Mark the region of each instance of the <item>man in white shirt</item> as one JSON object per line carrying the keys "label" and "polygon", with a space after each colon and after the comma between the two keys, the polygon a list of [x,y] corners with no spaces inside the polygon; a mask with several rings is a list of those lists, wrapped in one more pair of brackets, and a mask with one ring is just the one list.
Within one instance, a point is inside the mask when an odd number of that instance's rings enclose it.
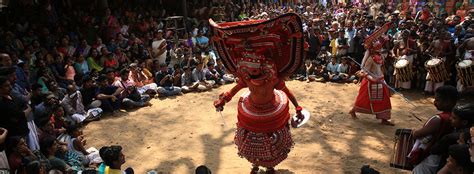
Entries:
{"label": "man in white shirt", "polygon": [[166,39],[163,38],[163,31],[161,30],[157,30],[159,31],[155,32],[155,37],[153,42],[152,43],[152,56],[154,60],[158,60],[160,65],[166,63],[166,59],[167,51],[166,47],[167,47]]}

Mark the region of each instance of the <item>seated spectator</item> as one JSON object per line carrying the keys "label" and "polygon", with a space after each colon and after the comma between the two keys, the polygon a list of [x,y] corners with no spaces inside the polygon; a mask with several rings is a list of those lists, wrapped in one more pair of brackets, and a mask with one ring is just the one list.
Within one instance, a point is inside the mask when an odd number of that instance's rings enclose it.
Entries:
{"label": "seated spectator", "polygon": [[454,173],[465,174],[473,174],[474,170],[473,168],[474,164],[471,160],[470,162],[469,146],[464,144],[454,144],[456,145],[451,145],[449,148],[449,157],[448,157],[446,165],[437,173],[440,174],[450,174]]}
{"label": "seated spectator", "polygon": [[155,76],[155,81],[159,87],[158,87],[157,91],[160,97],[161,96],[170,96],[177,95],[181,93],[181,88],[179,87],[173,86],[174,78],[172,74],[168,70],[168,66],[165,64],[161,64],[160,67],[160,71],[157,72]]}
{"label": "seated spectator", "polygon": [[328,63],[326,67],[328,75],[329,80],[334,82],[339,81],[339,77],[337,71],[338,63],[336,62],[336,58],[334,57],[330,60],[332,61]]}
{"label": "seated spectator", "polygon": [[207,65],[206,75],[206,79],[208,79],[210,81],[214,81],[215,87],[218,87],[215,85],[223,85],[225,83],[223,79],[221,77],[223,76],[219,74],[219,73],[215,68],[215,67],[214,63],[210,62]]}
{"label": "seated spectator", "polygon": [[221,76],[221,77],[225,82],[226,83],[233,83],[235,80],[235,78],[233,74],[231,74],[227,73],[226,69],[222,61],[222,59],[216,59],[216,66],[215,68],[217,71]]}
{"label": "seated spectator", "polygon": [[83,109],[89,109],[98,108],[101,106],[102,102],[97,98],[96,97],[98,89],[98,88],[95,84],[93,78],[90,76],[86,76],[83,81],[83,83],[84,83],[82,88],[80,91],[82,95],[83,106],[86,107]]}
{"label": "seated spectator", "polygon": [[26,164],[37,159],[37,158],[33,152],[29,149],[26,143],[25,139],[17,136],[13,136],[8,138],[5,146],[6,152],[8,159],[9,169],[10,167],[10,173],[21,173],[25,172],[26,169],[24,164],[26,163]]}
{"label": "seated spectator", "polygon": [[141,94],[148,94],[152,96],[154,96],[158,87],[156,83],[153,83],[153,78],[143,73],[142,74],[142,69],[138,67],[137,63],[133,63],[129,66],[130,68],[127,81],[131,83],[131,85],[137,87],[138,92]]}
{"label": "seated spectator", "polygon": [[[103,167],[102,167],[104,171],[109,171],[109,173],[123,173],[121,170],[122,165],[125,163],[125,156],[122,152],[122,147],[120,146],[104,146],[106,147],[102,147],[99,151],[100,156],[102,159],[104,163]],[[132,168],[128,168],[123,172],[127,174],[132,174],[134,173]]]}
{"label": "seated spectator", "polygon": [[48,91],[48,92],[54,95],[57,99],[61,99],[64,98],[64,97],[67,92],[65,88],[59,87],[58,83],[57,83],[54,81],[53,81],[48,84],[47,83]]}
{"label": "seated spectator", "polygon": [[81,44],[77,47],[76,52],[76,53],[85,57],[85,56],[89,55],[89,54],[92,49],[92,48],[88,43],[86,39],[82,39],[81,42]]}
{"label": "seated spectator", "polygon": [[426,122],[422,128],[413,131],[413,137],[417,139],[414,146],[415,151],[410,152],[419,159],[420,163],[414,167],[413,172],[414,174],[427,172],[432,173],[436,172],[438,163],[440,162],[441,156],[437,155],[430,155],[430,151],[433,144],[437,142],[441,137],[452,131],[452,128],[449,120],[452,119],[452,110],[455,105],[458,98],[458,93],[455,87],[449,86],[442,86],[436,90],[434,104],[437,110],[442,112],[433,116]]}
{"label": "seated spectator", "polygon": [[65,61],[65,64],[64,68],[66,80],[68,80],[70,82],[74,82],[76,73],[76,71],[74,67],[74,63],[72,59],[72,57],[66,57],[64,61]]}
{"label": "seated spectator", "polygon": [[34,110],[35,120],[41,119],[44,117],[45,117],[49,118],[49,114],[52,113],[53,108],[54,108],[59,105],[59,101],[57,97],[53,94],[51,93],[47,95],[43,102],[36,106]]}
{"label": "seated spectator", "polygon": [[205,71],[204,73],[203,65],[204,67],[203,62],[198,62],[197,66],[196,67],[192,72],[193,81],[198,83],[199,84],[198,89],[200,91],[204,91],[212,89],[212,88],[215,83],[214,81],[207,81]]}
{"label": "seated spectator", "polygon": [[196,38],[196,48],[200,50],[207,50],[209,46],[209,37],[208,39],[205,35],[204,37],[204,32],[203,30],[199,30],[197,35]]}
{"label": "seated spectator", "polygon": [[52,83],[50,82],[55,82],[55,80],[54,78],[49,71],[49,69],[45,68],[43,68],[38,70],[38,77],[36,81],[37,84],[41,85],[41,93],[45,94],[46,93],[48,92],[48,88],[47,84]]}
{"label": "seated spectator", "polygon": [[474,114],[474,105],[471,103],[460,103],[455,106],[453,110],[453,114],[451,117],[451,125],[455,131],[442,137],[437,143],[432,146],[431,154],[427,159],[433,156],[437,156],[441,159],[437,161],[432,161],[432,164],[429,166],[435,169],[434,170],[438,169],[444,165],[448,156],[449,149],[448,149],[450,145],[457,144],[460,136],[463,132],[467,132],[474,122],[472,115]]}
{"label": "seated spectator", "polygon": [[183,71],[180,67],[179,69],[179,65],[176,64],[174,68],[173,67],[174,71],[172,75],[173,75],[173,86],[180,87],[181,89],[181,84],[182,80],[181,79],[183,72]]}
{"label": "seated spectator", "polygon": [[64,87],[65,87],[68,82],[68,80],[66,77],[65,64],[63,56],[59,55],[56,55],[54,58],[53,62],[54,63],[50,64],[50,67],[52,74],[59,86]]}
{"label": "seated spectator", "polygon": [[120,94],[123,90],[115,86],[111,85],[107,82],[107,77],[104,75],[102,75],[97,79],[98,89],[96,92],[96,96],[95,98],[99,99],[101,102],[101,107],[104,111],[105,112],[109,112],[113,113],[119,109],[121,103]]}
{"label": "seated spectator", "polygon": [[342,82],[349,82],[353,80],[354,79],[350,79],[350,76],[348,74],[349,66],[347,60],[347,58],[343,58],[341,61],[341,65],[340,63],[337,68],[337,73],[339,77],[338,77],[341,81]]}
{"label": "seated spectator", "polygon": [[103,55],[101,62],[103,62],[103,63],[104,68],[110,68],[116,70],[119,68],[119,64],[118,62],[115,58],[112,53],[107,53],[104,57]]}
{"label": "seated spectator", "polygon": [[69,136],[70,134],[71,138],[67,143],[67,147],[69,152],[74,154],[77,155],[84,166],[94,165],[98,164],[102,161],[99,156],[98,152],[88,152],[85,148],[86,140],[85,140],[83,135],[82,134],[82,128],[83,127],[74,125],[75,126],[70,126],[67,131],[67,132]]}
{"label": "seated spectator", "polygon": [[128,69],[122,69],[120,73],[121,77],[114,82],[113,85],[117,87],[122,90],[121,91],[120,98],[122,98],[122,103],[125,107],[130,108],[142,107],[147,106],[151,106],[150,100],[150,96],[146,94],[141,94],[129,79],[129,73]]}
{"label": "seated spectator", "polygon": [[153,61],[152,59],[147,59],[139,64],[139,70],[141,70],[141,74],[143,74],[145,78],[145,80],[143,80],[143,82],[145,85],[155,83],[154,80],[152,71]]}
{"label": "seated spectator", "polygon": [[123,52],[122,48],[118,47],[114,52],[114,59],[116,59],[118,61],[119,65],[127,65],[131,62],[130,61],[127,55]]}
{"label": "seated spectator", "polygon": [[64,173],[72,171],[72,168],[63,160],[55,156],[58,151],[58,144],[57,140],[53,137],[47,137],[40,141],[40,146],[41,152],[48,160],[51,165],[51,169],[54,170],[58,170]]}
{"label": "seated spectator", "polygon": [[96,49],[92,49],[88,58],[87,57],[88,66],[90,67],[91,71],[94,70],[97,72],[99,72],[103,70],[103,67],[101,63],[100,65],[100,57],[98,53],[99,53]]}
{"label": "seated spectator", "polygon": [[35,106],[41,103],[43,99],[42,99],[44,96],[42,92],[42,86],[36,83],[34,84],[33,84],[31,88],[32,88],[30,100],[31,102],[31,106]]}
{"label": "seated spectator", "polygon": [[84,55],[80,54],[77,54],[76,56],[76,60],[74,64],[75,69],[77,73],[78,74],[83,77],[84,76],[89,74],[90,70],[89,66],[87,61],[85,60]]}
{"label": "seated spectator", "polygon": [[[51,117],[45,116],[43,116],[39,119],[35,120],[37,127],[38,125],[38,131],[37,129],[38,135],[38,139],[41,144],[41,141],[47,137],[51,137],[56,138],[58,137],[57,130],[55,131],[54,125],[51,121]],[[66,143],[64,142],[58,142],[62,144],[62,145],[66,145]]]}
{"label": "seated spectator", "polygon": [[12,89],[10,84],[9,78],[4,76],[0,76],[0,112],[2,115],[0,118],[0,126],[8,130],[8,136],[16,136],[25,137],[28,135],[29,131],[27,123],[27,119],[25,115],[28,115],[31,111],[30,107],[25,110],[18,108],[16,101],[12,98],[10,94]]}
{"label": "seated spectator", "polygon": [[183,92],[185,93],[195,91],[199,85],[199,83],[195,82],[194,81],[192,75],[192,71],[190,67],[184,66],[183,69],[184,71],[181,77],[181,87]]}
{"label": "seated spectator", "polygon": [[66,112],[67,116],[71,117],[75,124],[76,123],[88,123],[92,121],[99,120],[102,112],[102,109],[98,108],[88,109],[86,113],[86,109],[83,104],[83,100],[81,92],[77,90],[75,85],[68,85],[67,90],[67,95],[62,99],[61,104]]}
{"label": "seated spectator", "polygon": [[360,69],[356,63],[355,61],[351,60],[350,60],[348,72],[349,78],[349,80],[353,79],[352,80],[353,83],[357,83],[358,79],[357,75],[356,75],[357,73]]}
{"label": "seated spectator", "polygon": [[66,127],[70,126],[71,124],[71,120],[67,121],[65,119],[64,110],[62,106],[59,105],[54,107],[51,114],[50,119],[51,124],[53,124],[54,134],[59,136],[66,133]]}
{"label": "seated spectator", "polygon": [[108,68],[107,67],[103,73],[105,74],[105,75],[107,79],[107,83],[112,84],[119,78],[117,77],[116,76],[116,70],[114,69]]}

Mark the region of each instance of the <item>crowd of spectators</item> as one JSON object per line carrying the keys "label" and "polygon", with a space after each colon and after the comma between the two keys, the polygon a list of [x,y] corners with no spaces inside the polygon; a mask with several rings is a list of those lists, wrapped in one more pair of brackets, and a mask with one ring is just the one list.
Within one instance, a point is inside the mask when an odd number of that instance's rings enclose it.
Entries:
{"label": "crowd of spectators", "polygon": [[[154,1],[139,1],[131,3],[123,0],[112,1],[109,8],[100,6],[96,3],[83,3],[75,5],[68,0],[22,3],[2,12],[1,16],[6,22],[0,28],[0,113],[5,114],[1,118],[0,150],[6,150],[0,157],[0,164],[5,165],[13,173],[44,173],[52,170],[69,173],[95,168],[99,170],[119,170],[125,159],[119,146],[104,147],[99,150],[92,148],[84,149],[86,142],[81,130],[87,123],[98,120],[105,112],[114,115],[119,110],[151,106],[150,100],[156,97],[166,97],[191,92],[207,91],[224,84],[235,82],[233,75],[227,74],[222,62],[212,49],[207,19],[210,17],[219,22],[241,20],[268,19],[284,13],[292,12],[300,14],[303,20],[304,35],[309,46],[304,66],[292,78],[301,80],[346,83],[355,83],[359,80],[356,75],[365,52],[363,40],[389,20],[394,24],[387,34],[391,40],[383,49],[385,77],[388,84],[403,88],[395,80],[393,63],[403,56],[412,56],[411,64],[414,74],[413,82],[405,89],[414,88],[424,89],[428,93],[436,91],[436,88],[426,90],[426,71],[422,66],[431,56],[444,57],[452,77],[445,84],[458,85],[454,65],[458,59],[467,58],[464,53],[474,50],[474,40],[469,39],[474,35],[474,12],[468,11],[464,3],[452,11],[443,11],[424,4],[420,10],[404,9],[400,6],[390,6],[380,2],[351,4],[307,3],[284,5],[277,3],[262,3],[226,0],[207,4],[202,1],[188,2],[189,16],[184,19],[184,32],[168,27],[166,17],[176,15],[173,11],[169,12]],[[473,107],[461,105],[453,115],[472,114]]]}

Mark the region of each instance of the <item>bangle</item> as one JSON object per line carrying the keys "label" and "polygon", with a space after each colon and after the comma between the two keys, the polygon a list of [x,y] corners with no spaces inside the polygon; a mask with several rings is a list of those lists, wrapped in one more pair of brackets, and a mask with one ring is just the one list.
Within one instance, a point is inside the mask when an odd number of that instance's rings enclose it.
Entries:
{"label": "bangle", "polygon": [[297,106],[296,109],[296,111],[302,111],[303,109],[303,107],[299,106]]}

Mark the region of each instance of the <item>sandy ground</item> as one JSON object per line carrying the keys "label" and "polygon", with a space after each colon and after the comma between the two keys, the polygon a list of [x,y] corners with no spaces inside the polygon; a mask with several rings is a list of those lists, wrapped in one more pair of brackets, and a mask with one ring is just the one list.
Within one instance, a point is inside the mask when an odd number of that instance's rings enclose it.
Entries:
{"label": "sandy ground", "polygon": [[[134,168],[136,173],[141,174],[153,169],[161,173],[177,173],[181,174],[192,173],[196,167],[203,164],[209,167],[213,173],[249,173],[251,165],[245,159],[237,157],[237,149],[233,142],[236,119],[236,104],[242,91],[234,97],[232,101],[226,105],[223,115],[226,125],[221,117],[212,106],[212,101],[217,98],[218,94],[230,89],[233,84],[220,87],[209,92],[185,94],[181,96],[152,100],[153,106],[122,114],[114,117],[108,116],[97,122],[90,123],[84,131],[89,147],[99,148],[105,145],[119,144],[123,147],[126,160],[124,167],[130,166]],[[423,123],[414,118],[413,114],[417,115],[424,121],[436,111],[432,103],[433,99],[424,97],[418,92],[405,92],[404,95],[411,100],[414,105],[408,104],[398,95],[392,95],[392,119],[397,125],[393,127],[380,125],[373,115],[359,114],[359,120],[352,120],[347,113],[351,108],[360,86],[354,84],[310,83],[295,81],[291,81],[286,84],[293,92],[302,106],[310,111],[312,116],[309,122],[301,128],[291,130],[295,144],[287,159],[277,166],[278,173],[288,174],[295,173],[359,173],[361,165],[368,164],[383,173],[407,173],[401,170],[390,168],[389,163],[393,147],[394,133],[397,128],[416,128],[421,127]],[[293,107],[290,111],[294,113]]]}

